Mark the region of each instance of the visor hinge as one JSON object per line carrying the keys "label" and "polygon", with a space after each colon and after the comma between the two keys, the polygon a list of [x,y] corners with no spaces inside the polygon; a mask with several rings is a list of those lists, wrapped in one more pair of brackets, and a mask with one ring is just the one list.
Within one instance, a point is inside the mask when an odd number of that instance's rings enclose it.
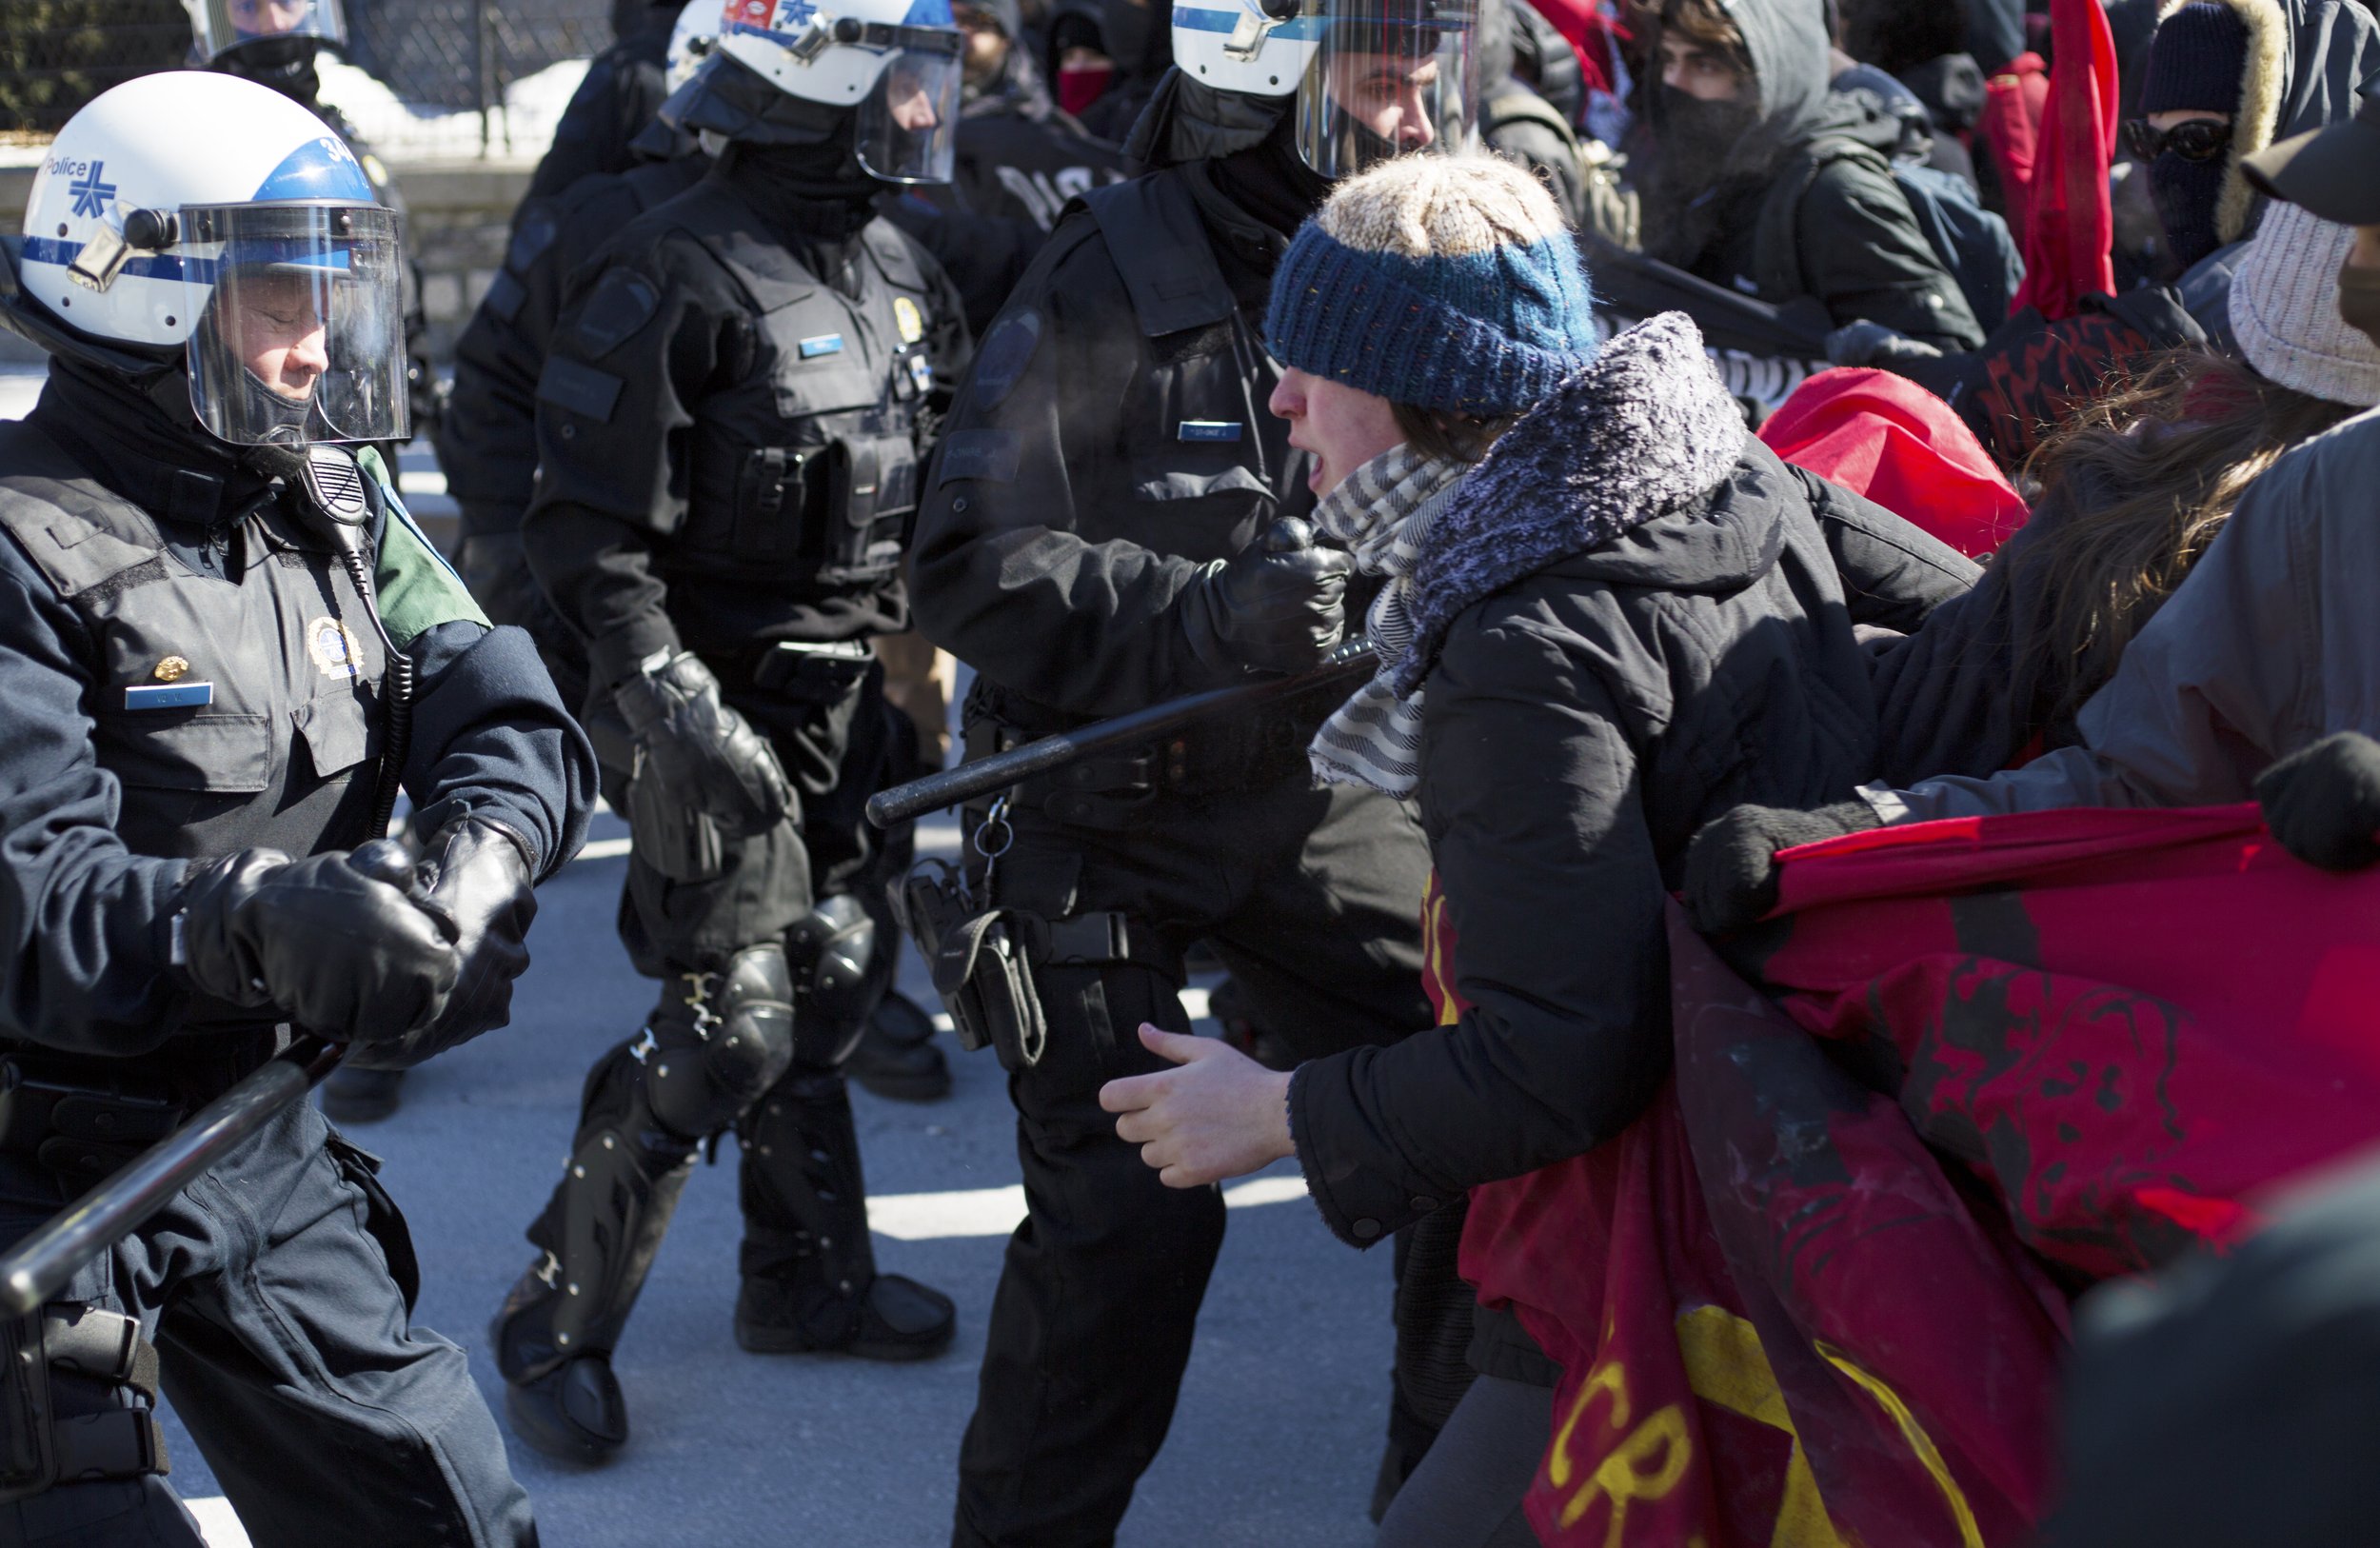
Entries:
{"label": "visor hinge", "polygon": [[103,293],[108,290],[135,251],[157,251],[172,247],[179,238],[178,218],[171,212],[138,208],[127,216],[122,233],[104,222],[67,267],[71,281],[87,288]]}
{"label": "visor hinge", "polygon": [[857,20],[832,18],[822,11],[813,13],[807,28],[788,48],[788,51],[804,65],[812,64],[829,49],[840,43],[857,43],[863,30]]}
{"label": "visor hinge", "polygon": [[1240,63],[1251,63],[1260,54],[1271,31],[1280,24],[1279,20],[1254,10],[1243,10],[1232,32],[1221,48],[1225,57]]}

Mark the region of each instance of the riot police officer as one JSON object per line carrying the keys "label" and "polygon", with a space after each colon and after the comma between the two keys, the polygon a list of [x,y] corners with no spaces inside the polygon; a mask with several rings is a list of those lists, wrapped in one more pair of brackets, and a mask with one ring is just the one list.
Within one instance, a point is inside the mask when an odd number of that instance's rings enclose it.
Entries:
{"label": "riot police officer", "polygon": [[[971,757],[1182,694],[1316,665],[1344,628],[1348,558],[1267,530],[1313,506],[1306,462],[1264,407],[1278,374],[1257,332],[1275,259],[1335,179],[1378,157],[1466,138],[1470,106],[1468,10],[1418,0],[1350,0],[1303,10],[1237,1],[1174,10],[1175,60],[1126,149],[1150,174],[1088,194],[1061,225],[984,339],[927,481],[911,576],[920,627],[979,672],[965,728]],[[1426,1026],[1417,924],[1428,861],[1411,810],[1378,794],[1313,788],[1303,749],[1337,690],[1025,783],[967,822],[977,855],[962,903],[1006,931],[1006,952],[982,951],[953,1012],[984,1011],[1008,1066],[1031,1213],[1012,1240],[992,1316],[977,1408],[962,1449],[956,1544],[1105,1544],[1165,1432],[1225,1216],[1217,1194],[1159,1186],[1096,1101],[1104,1081],[1157,1066],[1133,1034],[1140,1022],[1187,1030],[1180,999],[1185,947],[1209,939],[1263,1026],[1306,1058]]]}
{"label": "riot police officer", "polygon": [[[322,48],[343,48],[347,38],[341,0],[183,0],[193,29],[193,56],[200,67],[242,77],[272,89],[325,122],[340,137],[371,185],[376,200],[403,220],[407,210],[402,193],[388,170],[352,123],[335,106],[321,101],[317,58]],[[437,408],[437,377],[428,355],[426,320],[421,305],[419,278],[408,264],[404,296],[405,357],[412,420],[419,426],[433,422]]]}
{"label": "riot police officer", "polygon": [[940,0],[845,0],[830,13],[803,0],[755,0],[726,14],[714,53],[662,110],[665,123],[723,142],[704,181],[634,222],[575,276],[538,387],[539,486],[522,529],[530,566],[555,608],[585,641],[591,679],[627,731],[632,846],[622,929],[633,962],[664,987],[643,1030],[605,1056],[590,1076],[567,1171],[529,1238],[538,1252],[491,1330],[518,1433],[543,1450],[598,1459],[627,1439],[626,1406],[608,1361],[700,1144],[734,1124],[742,1143],[743,1241],[735,1338],[753,1352],[832,1350],[892,1360],[934,1354],[952,1337],[953,1305],[938,1291],[875,1269],[843,1063],[892,972],[879,849],[861,814],[864,799],[900,769],[904,723],[886,706],[868,638],[906,626],[899,570],[915,508],[922,444],[967,343],[957,297],[929,258],[872,212],[883,183],[948,177],[960,84],[960,35]]}
{"label": "riot police officer", "polygon": [[1024,30],[1018,0],[954,0],[954,12],[967,38],[962,116],[957,135],[953,182],[948,187],[915,189],[886,213],[933,250],[961,290],[971,328],[988,326],[1070,200],[1097,186],[1122,180],[1124,160],[1119,148],[1092,137],[1053,101],[1030,50],[1019,41]]}
{"label": "riot police officer", "polygon": [[[649,157],[639,148],[674,82],[669,79],[670,45],[685,30],[677,0],[612,0],[614,45],[592,59],[555,128],[553,139],[533,172],[525,199],[541,200],[559,195],[586,177],[625,172]],[[702,0],[708,16],[704,32],[713,31],[723,8],[721,0]]]}
{"label": "riot police officer", "polygon": [[[0,433],[0,1240],[16,1240],[272,1054],[292,1024],[348,1044],[348,1060],[402,1066],[504,1022],[535,902],[528,887],[576,849],[593,799],[594,759],[517,630],[491,629],[387,491],[371,443],[405,433],[397,225],[337,136],[281,95],[228,75],[169,71],[98,96],[63,128],[34,177],[23,240],[0,266],[0,319],[51,353],[50,376],[32,413]],[[257,1541],[533,1543],[535,1530],[460,1348],[408,1321],[418,1274],[404,1223],[364,1156],[299,1102],[78,1275],[62,1299],[0,1332],[0,1539],[23,1544],[200,1544],[196,1527],[166,1483],[152,1404],[160,1379]],[[415,802],[426,857],[415,867],[380,839],[400,784]]]}

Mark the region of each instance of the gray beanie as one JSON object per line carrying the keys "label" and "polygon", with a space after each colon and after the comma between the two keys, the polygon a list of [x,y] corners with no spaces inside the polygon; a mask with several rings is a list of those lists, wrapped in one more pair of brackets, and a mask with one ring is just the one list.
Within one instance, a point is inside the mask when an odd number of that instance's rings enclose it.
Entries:
{"label": "gray beanie", "polygon": [[2380,346],[2344,322],[2339,309],[2338,275],[2356,240],[2353,228],[2320,219],[2302,208],[2276,202],[2270,206],[2232,280],[2229,301],[2231,325],[2247,362],[2265,378],[2304,394],[2362,408],[2380,406]]}

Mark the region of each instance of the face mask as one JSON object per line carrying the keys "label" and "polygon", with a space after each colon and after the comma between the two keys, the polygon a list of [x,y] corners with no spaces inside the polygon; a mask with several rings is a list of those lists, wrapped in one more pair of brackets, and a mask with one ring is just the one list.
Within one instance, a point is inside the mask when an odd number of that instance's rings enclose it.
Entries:
{"label": "face mask", "polygon": [[1059,69],[1057,96],[1060,106],[1067,113],[1080,116],[1108,89],[1114,70],[1112,64],[1101,64],[1097,66],[1064,65]]}
{"label": "face mask", "polygon": [[2227,156],[2199,162],[2169,150],[2157,156],[2149,167],[2150,189],[2173,259],[2183,268],[2188,268],[2222,246],[2216,228],[2216,211],[2229,168]]}
{"label": "face mask", "polygon": [[1752,104],[1738,100],[1708,101],[1664,84],[1656,88],[1658,99],[1656,133],[1664,177],[1674,188],[1708,184],[1726,169],[1731,152],[1751,128],[1756,111]]}
{"label": "face mask", "polygon": [[2344,322],[2372,340],[2375,347],[2380,347],[2380,269],[2358,267],[2350,263],[2342,268],[2339,277],[2339,309]]}

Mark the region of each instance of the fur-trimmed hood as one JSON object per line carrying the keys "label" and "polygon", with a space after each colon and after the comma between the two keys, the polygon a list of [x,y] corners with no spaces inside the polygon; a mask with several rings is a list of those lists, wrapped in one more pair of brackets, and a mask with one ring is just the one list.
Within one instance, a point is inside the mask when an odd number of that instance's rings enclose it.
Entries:
{"label": "fur-trimmed hood", "polygon": [[[2231,7],[2248,30],[2249,49],[2225,182],[2216,211],[2216,234],[2224,244],[2233,243],[2251,233],[2264,202],[2247,183],[2239,162],[2276,142],[2353,114],[2358,85],[2380,64],[2380,24],[2354,0],[2211,0]],[[2159,23],[2192,0],[2162,0],[2158,9]]]}
{"label": "fur-trimmed hood", "polygon": [[1751,438],[1740,412],[1705,353],[1701,334],[1687,314],[1669,311],[1613,337],[1594,360],[1498,439],[1432,527],[1413,572],[1415,645],[1398,667],[1397,690],[1409,693],[1427,674],[1449,625],[1469,606],[1528,575],[1606,545],[1656,519],[1684,511],[1728,480]]}

